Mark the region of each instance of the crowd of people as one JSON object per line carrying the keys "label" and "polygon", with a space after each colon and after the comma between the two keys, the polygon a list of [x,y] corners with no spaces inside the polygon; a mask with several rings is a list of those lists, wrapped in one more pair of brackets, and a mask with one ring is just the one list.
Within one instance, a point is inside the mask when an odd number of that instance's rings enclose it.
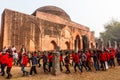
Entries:
{"label": "crowd of people", "polygon": [[[62,69],[66,69],[65,73],[68,74],[72,73],[71,72],[71,65],[74,69],[74,72],[77,72],[77,67],[81,74],[85,71],[94,71],[92,70],[99,71],[105,71],[109,68],[115,67],[115,58],[116,60],[118,65],[120,65],[120,49],[108,48],[107,49],[101,50],[89,50],[67,51],[63,51],[61,50],[59,51],[60,55],[59,59],[60,67],[60,71],[63,72],[65,71]],[[33,52],[26,51],[25,46],[24,48],[24,44],[18,53],[15,47],[15,46],[10,47],[12,48],[8,48],[4,47],[0,52],[0,70],[1,76],[5,76],[5,73],[7,73],[7,77],[6,78],[8,79],[12,77],[11,70],[13,65],[16,66],[20,66],[21,68],[22,73],[23,71],[23,76],[29,75],[30,77],[33,73],[36,74],[37,74],[36,66],[41,67],[43,67],[43,71],[44,73],[51,72],[53,61],[53,51],[45,51],[41,52],[36,50]],[[30,67],[31,67],[29,72],[26,70],[27,64],[31,64]],[[66,68],[63,68],[64,67]]]}

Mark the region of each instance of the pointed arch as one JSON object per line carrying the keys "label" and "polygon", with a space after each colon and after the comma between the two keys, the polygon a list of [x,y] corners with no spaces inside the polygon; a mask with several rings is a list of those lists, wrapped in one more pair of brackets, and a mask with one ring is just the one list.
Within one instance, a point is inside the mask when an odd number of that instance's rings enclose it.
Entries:
{"label": "pointed arch", "polygon": [[55,50],[57,48],[57,44],[53,39],[51,42],[52,46],[53,45],[52,49]]}
{"label": "pointed arch", "polygon": [[80,50],[81,49],[80,36],[78,35],[76,35],[76,37],[74,41],[74,46],[75,50]]}

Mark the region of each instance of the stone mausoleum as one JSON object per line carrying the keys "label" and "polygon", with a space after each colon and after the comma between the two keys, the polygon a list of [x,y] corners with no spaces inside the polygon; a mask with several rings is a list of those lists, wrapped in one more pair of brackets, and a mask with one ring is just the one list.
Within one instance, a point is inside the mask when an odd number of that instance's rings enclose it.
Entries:
{"label": "stone mausoleum", "polygon": [[63,10],[62,9],[55,6],[46,6],[38,8],[32,15],[30,15],[19,12],[7,9],[5,9],[2,15],[1,30],[1,43],[0,47],[3,48],[4,46],[8,47],[13,45],[19,50],[23,44],[25,46],[27,50],[32,51],[36,48],[36,49],[41,51],[48,50],[52,50],[56,49],[56,46],[61,46],[59,47],[63,50],[73,50],[86,49],[95,47],[95,41],[94,32],[91,32],[89,28],[85,26],[72,21],[71,20],[69,15]]}

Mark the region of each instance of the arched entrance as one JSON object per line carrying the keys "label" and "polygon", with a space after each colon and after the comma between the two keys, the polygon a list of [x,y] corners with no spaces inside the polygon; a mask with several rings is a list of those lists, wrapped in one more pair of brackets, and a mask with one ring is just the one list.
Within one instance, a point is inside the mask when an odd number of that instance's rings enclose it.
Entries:
{"label": "arched entrance", "polygon": [[83,45],[83,49],[84,51],[89,49],[89,44],[88,39],[86,35],[83,35],[82,38]]}
{"label": "arched entrance", "polygon": [[54,40],[50,42],[52,43],[52,46],[53,44],[52,50],[56,50],[57,46],[56,42]]}
{"label": "arched entrance", "polygon": [[81,36],[77,35],[75,40],[74,41],[75,50],[80,50],[81,46],[80,48],[80,37]]}
{"label": "arched entrance", "polygon": [[67,48],[65,49],[70,50],[70,44],[67,40],[65,43]]}

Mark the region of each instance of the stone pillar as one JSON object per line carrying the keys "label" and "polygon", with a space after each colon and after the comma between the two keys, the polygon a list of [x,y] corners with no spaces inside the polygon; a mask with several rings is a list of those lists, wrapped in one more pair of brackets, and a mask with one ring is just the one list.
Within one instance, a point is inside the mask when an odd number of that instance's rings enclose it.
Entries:
{"label": "stone pillar", "polygon": [[114,41],[115,46],[114,47],[116,50],[117,48],[117,41]]}
{"label": "stone pillar", "polygon": [[[53,60],[52,69],[52,73],[53,75],[57,75],[60,74],[60,63],[59,62],[60,54],[58,50],[56,50],[53,54]],[[57,49],[58,49],[58,48],[57,47]]]}
{"label": "stone pillar", "polygon": [[76,40],[76,51],[78,51],[78,37]]}
{"label": "stone pillar", "polygon": [[57,52],[54,52],[53,55],[53,63],[52,68],[53,66],[52,71],[53,76],[54,75],[58,75],[60,72],[60,67],[59,58],[59,54],[61,53]]}
{"label": "stone pillar", "polygon": [[103,39],[101,37],[101,41],[102,51],[104,50]]}
{"label": "stone pillar", "polygon": [[80,49],[83,49],[83,45],[82,36],[80,39]]}
{"label": "stone pillar", "polygon": [[111,47],[111,41],[110,40],[108,41],[109,47],[110,49]]}
{"label": "stone pillar", "polygon": [[102,50],[103,50],[103,43],[102,39],[99,39],[97,45],[97,49]]}

